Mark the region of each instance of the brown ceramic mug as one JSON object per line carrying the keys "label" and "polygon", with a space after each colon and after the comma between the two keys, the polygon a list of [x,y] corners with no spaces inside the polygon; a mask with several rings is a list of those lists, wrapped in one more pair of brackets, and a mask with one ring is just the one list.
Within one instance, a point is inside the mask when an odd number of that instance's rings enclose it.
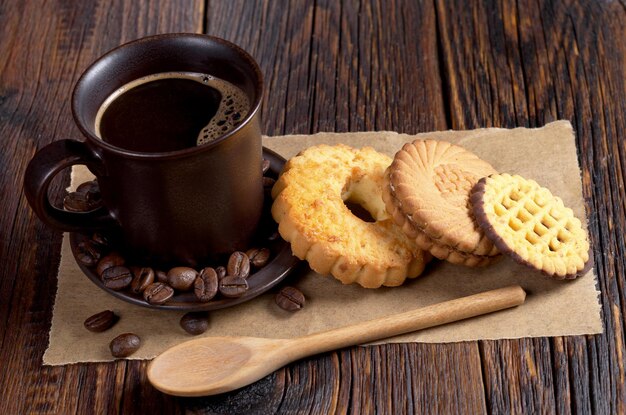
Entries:
{"label": "brown ceramic mug", "polygon": [[[120,230],[127,250],[136,260],[162,264],[187,264],[193,266],[247,246],[259,222],[263,205],[262,164],[262,149],[259,116],[263,85],[260,69],[251,56],[237,46],[219,38],[194,34],[167,34],[148,37],[122,45],[100,58],[85,71],[75,87],[72,102],[73,117],[86,140],[58,140],[41,149],[29,163],[25,176],[24,189],[29,203],[40,219],[50,226],[63,231],[84,231],[112,228]],[[151,74],[175,71],[206,73],[227,81],[244,91],[250,103],[249,112],[235,129],[206,144],[160,153],[134,151],[110,144],[97,136],[95,129],[96,115],[105,100],[123,85]],[[52,206],[48,198],[48,188],[55,175],[65,168],[77,164],[86,165],[99,181],[104,207],[85,213],[68,212]]]}

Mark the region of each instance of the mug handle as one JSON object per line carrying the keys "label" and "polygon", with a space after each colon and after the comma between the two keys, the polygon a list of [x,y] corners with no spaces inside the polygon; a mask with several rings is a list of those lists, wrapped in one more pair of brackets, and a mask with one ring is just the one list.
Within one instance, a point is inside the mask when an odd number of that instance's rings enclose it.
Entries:
{"label": "mug handle", "polygon": [[24,185],[25,194],[30,205],[39,218],[48,225],[59,230],[71,232],[102,229],[117,225],[117,222],[111,214],[109,210],[102,206],[90,212],[71,212],[56,208],[50,202],[48,196],[48,190],[53,178],[65,168],[75,165],[85,165],[98,177],[104,175],[104,166],[98,155],[83,142],[74,140],[60,140],[51,143],[38,151],[29,163],[25,172]]}

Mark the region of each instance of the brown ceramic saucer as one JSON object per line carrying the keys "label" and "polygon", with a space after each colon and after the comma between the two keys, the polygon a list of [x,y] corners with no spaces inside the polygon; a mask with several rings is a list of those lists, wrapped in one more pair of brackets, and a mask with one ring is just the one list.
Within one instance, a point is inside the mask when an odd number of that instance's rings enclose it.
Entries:
{"label": "brown ceramic saucer", "polygon": [[[161,305],[152,305],[147,303],[141,295],[134,294],[129,291],[115,291],[105,287],[93,268],[86,267],[77,261],[77,263],[85,275],[100,288],[114,296],[130,303],[150,308],[189,311],[209,311],[233,306],[250,300],[267,291],[280,282],[295,268],[299,261],[296,257],[292,255],[290,245],[279,236],[274,240],[265,244],[271,251],[271,261],[264,267],[250,275],[248,279],[249,289],[242,297],[230,299],[221,297],[218,293],[215,300],[204,303],[198,302],[192,292],[178,293],[165,304]],[[263,157],[271,162],[267,176],[277,178],[286,160],[269,149],[263,148]],[[79,233],[70,233],[70,244],[75,260],[78,244],[91,236]],[[263,223],[276,226],[268,209],[264,209],[261,228]]]}

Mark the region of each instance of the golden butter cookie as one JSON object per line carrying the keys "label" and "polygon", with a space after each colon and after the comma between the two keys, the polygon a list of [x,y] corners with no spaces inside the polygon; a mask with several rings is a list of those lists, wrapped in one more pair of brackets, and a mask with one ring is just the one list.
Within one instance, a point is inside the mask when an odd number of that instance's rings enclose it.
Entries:
{"label": "golden butter cookie", "polygon": [[428,140],[418,140],[405,144],[396,155],[386,174],[386,183],[383,196],[387,210],[407,235],[415,240],[419,247],[430,252],[434,256],[454,263],[472,266],[481,266],[490,263],[499,253],[495,246],[484,234],[474,220],[469,203],[470,192],[475,183],[481,178],[497,172],[491,165],[465,149],[444,141]]}
{"label": "golden butter cookie", "polygon": [[580,220],[575,217],[572,210],[564,206],[563,201],[533,180],[529,180],[517,175],[495,174],[480,180],[473,189],[471,199],[474,214],[481,227],[498,248],[502,252],[510,255],[518,262],[541,271],[545,274],[558,279],[575,278],[584,268],[589,259],[589,250],[590,246],[587,235]]}
{"label": "golden butter cookie", "polygon": [[[381,195],[384,171],[391,162],[391,158],[370,148],[356,149],[343,145],[318,145],[307,149],[288,161],[272,190],[272,215],[279,225],[279,232],[284,239],[290,242],[294,255],[307,261],[312,269],[321,274],[330,274],[345,284],[356,283],[368,288],[400,285],[407,279],[420,275],[431,256],[417,247],[393,222],[387,213]],[[375,221],[367,222],[353,214],[343,201],[355,203],[366,209]]]}

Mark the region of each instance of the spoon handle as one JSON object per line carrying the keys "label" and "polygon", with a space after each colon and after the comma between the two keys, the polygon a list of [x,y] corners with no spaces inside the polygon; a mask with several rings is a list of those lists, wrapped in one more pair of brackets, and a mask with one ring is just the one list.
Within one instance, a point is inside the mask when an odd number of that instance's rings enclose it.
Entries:
{"label": "spoon handle", "polygon": [[373,341],[444,324],[516,306],[524,303],[526,295],[525,291],[517,285],[507,287],[488,291],[477,294],[443,302],[406,312],[392,315],[344,327],[313,334],[294,339],[290,349],[295,355],[295,359],[315,354]]}

